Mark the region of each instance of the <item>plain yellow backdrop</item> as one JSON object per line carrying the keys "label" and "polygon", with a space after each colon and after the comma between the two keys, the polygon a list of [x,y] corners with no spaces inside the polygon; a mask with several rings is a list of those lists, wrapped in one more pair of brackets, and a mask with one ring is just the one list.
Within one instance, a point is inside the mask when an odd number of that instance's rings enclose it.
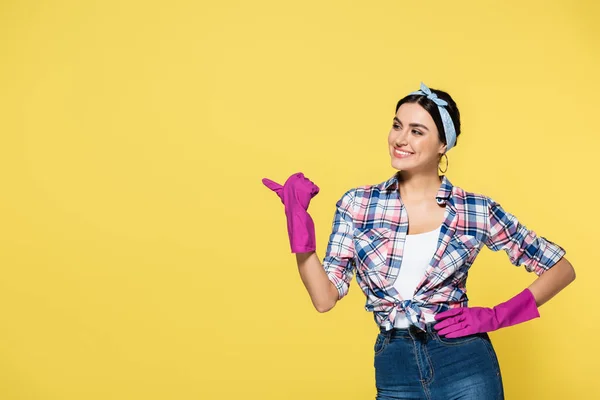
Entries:
{"label": "plain yellow backdrop", "polygon": [[[0,229],[0,398],[4,400],[217,399],[374,399],[373,347],[378,327],[364,307],[365,297],[353,280],[349,294],[331,312],[319,314],[312,306],[289,249],[283,205],[260,181],[265,176],[282,183],[292,173],[302,171],[322,188],[309,209],[317,227],[319,257],[323,257],[337,199],[350,187],[381,182],[392,175],[386,142],[397,100],[423,83],[449,92],[459,104],[463,124],[457,147],[449,152],[448,178],[464,189],[492,196],[531,229],[563,246],[578,275],[576,282],[541,308],[542,319],[491,333],[501,364],[507,399],[600,399],[597,380],[598,364],[598,205],[597,161],[599,144],[600,7],[593,1],[464,1],[460,2],[344,1],[11,1],[0,3],[0,174],[1,180]],[[510,298],[536,277],[510,264],[506,254],[483,250],[469,277],[470,305],[490,306]]]}

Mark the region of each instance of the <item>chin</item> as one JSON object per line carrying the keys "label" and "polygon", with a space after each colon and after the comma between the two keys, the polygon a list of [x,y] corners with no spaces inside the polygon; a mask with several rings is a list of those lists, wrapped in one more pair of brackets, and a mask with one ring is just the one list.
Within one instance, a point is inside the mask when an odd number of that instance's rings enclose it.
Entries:
{"label": "chin", "polygon": [[394,157],[391,161],[391,165],[394,169],[401,170],[410,170],[412,166],[412,163],[408,163],[402,160],[399,160],[395,158]]}

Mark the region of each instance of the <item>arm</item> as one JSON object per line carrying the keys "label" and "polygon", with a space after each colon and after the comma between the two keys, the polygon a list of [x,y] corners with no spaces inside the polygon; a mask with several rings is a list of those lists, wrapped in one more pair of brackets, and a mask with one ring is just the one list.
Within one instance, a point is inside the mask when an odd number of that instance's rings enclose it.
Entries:
{"label": "arm", "polygon": [[315,252],[309,252],[307,253],[296,253],[296,258],[301,279],[309,294],[316,310],[322,313],[331,310],[338,300],[338,291],[332,281],[328,278],[327,274],[323,268],[322,264]]}
{"label": "arm", "polygon": [[316,246],[314,223],[307,211],[311,199],[319,192],[319,187],[299,172],[291,175],[283,186],[266,178],[262,179],[263,184],[278,195],[285,207],[289,239],[292,253],[296,253],[298,268],[303,282],[308,291],[314,306],[320,312],[325,312],[329,310],[348,292],[349,284],[353,275],[353,227],[351,211],[353,199],[353,190],[347,191],[337,203],[333,226],[333,231],[330,236],[327,252],[322,265],[315,252]]}
{"label": "arm", "polygon": [[336,204],[336,209],[331,233],[329,239],[325,256],[322,264],[315,252],[300,253],[296,254],[299,271],[302,280],[316,309],[320,312],[326,312],[333,308],[337,302],[348,293],[350,283],[354,273],[353,225],[352,221],[351,210],[353,199],[353,191],[351,190],[344,194]]}
{"label": "arm", "polygon": [[538,277],[528,288],[534,296],[537,306],[544,304],[572,282],[575,278],[574,268],[564,256],[566,252],[562,247],[528,229],[513,215],[507,212],[494,199],[488,198],[488,238],[485,246],[494,251],[504,250],[507,254],[511,263],[517,266],[524,265],[527,271],[535,273]]}
{"label": "arm", "polygon": [[535,273],[538,277],[529,287],[507,301],[492,308],[478,307],[462,307],[449,310],[436,315],[435,319],[440,322],[433,327],[447,337],[459,337],[482,332],[488,332],[525,322],[539,317],[538,307],[545,303],[573,281],[575,277],[574,269],[564,256],[566,252],[562,247],[528,229],[513,215],[505,211],[497,202],[488,198],[487,215],[485,222],[487,237],[485,245],[494,251],[505,250],[511,263],[516,266],[524,265],[527,271]]}
{"label": "arm", "polygon": [[535,299],[538,307],[547,302],[567,286],[574,281],[576,276],[574,268],[568,260],[563,256],[552,268],[541,275],[528,287]]}

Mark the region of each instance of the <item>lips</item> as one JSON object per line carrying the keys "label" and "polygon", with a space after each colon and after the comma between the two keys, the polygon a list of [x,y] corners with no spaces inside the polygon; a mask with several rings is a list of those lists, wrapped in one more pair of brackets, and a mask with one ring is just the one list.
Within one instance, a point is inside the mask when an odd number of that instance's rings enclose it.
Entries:
{"label": "lips", "polygon": [[405,158],[410,156],[414,154],[414,153],[394,148],[393,155],[397,158]]}

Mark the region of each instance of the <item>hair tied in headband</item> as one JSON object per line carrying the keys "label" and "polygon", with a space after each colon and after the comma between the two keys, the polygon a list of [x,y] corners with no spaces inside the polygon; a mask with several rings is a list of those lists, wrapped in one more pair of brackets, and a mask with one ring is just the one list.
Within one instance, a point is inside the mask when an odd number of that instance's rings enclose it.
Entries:
{"label": "hair tied in headband", "polygon": [[420,90],[409,93],[425,96],[437,105],[443,124],[447,145],[446,152],[450,150],[455,145],[456,141],[456,133],[453,121],[445,106],[447,106],[448,102],[440,98],[433,92],[421,81]]}

